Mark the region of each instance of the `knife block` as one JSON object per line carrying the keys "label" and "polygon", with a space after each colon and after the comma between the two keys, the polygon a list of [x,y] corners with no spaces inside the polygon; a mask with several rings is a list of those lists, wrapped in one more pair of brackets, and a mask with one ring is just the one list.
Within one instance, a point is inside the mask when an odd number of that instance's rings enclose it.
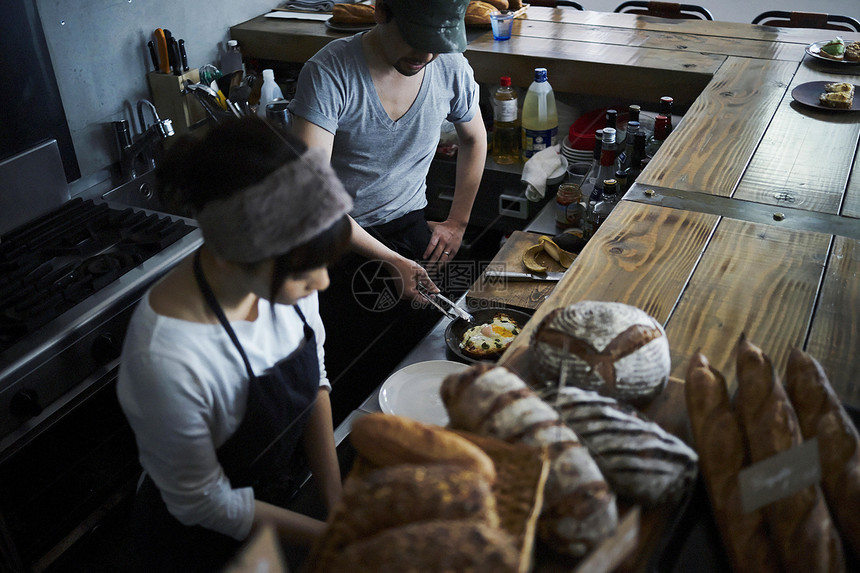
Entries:
{"label": "knife block", "polygon": [[174,130],[176,135],[181,135],[205,123],[207,119],[206,112],[197,100],[191,95],[183,94],[183,85],[186,79],[194,83],[199,82],[199,70],[195,68],[181,75],[167,74],[159,72],[149,72],[147,76],[152,98],[159,115],[163,119],[167,118],[172,120]]}

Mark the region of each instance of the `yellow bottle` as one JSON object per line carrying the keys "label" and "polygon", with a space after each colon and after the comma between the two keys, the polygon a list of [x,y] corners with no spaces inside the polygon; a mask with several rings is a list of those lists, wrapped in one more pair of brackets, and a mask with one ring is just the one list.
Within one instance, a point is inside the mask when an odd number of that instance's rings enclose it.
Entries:
{"label": "yellow bottle", "polygon": [[494,94],[494,113],[492,151],[493,160],[499,164],[511,164],[519,162],[520,135],[517,121],[518,113],[518,103],[516,91],[511,85],[511,77],[505,76],[500,78],[500,86]]}

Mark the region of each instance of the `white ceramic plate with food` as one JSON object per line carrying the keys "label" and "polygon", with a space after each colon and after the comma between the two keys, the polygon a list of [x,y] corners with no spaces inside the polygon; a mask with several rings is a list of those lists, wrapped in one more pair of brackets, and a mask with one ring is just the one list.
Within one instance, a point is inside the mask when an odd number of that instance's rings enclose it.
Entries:
{"label": "white ceramic plate with food", "polygon": [[393,373],[382,385],[378,398],[381,410],[386,413],[407,417],[421,422],[443,426],[447,425],[449,419],[440,395],[440,388],[445,376],[461,372],[469,366],[459,362],[443,360],[434,360],[415,363]]}
{"label": "white ceramic plate with food", "polygon": [[[824,41],[814,42],[806,46],[805,50],[807,54],[817,59],[837,64],[852,65],[860,65],[860,61],[853,61],[845,59],[838,60],[821,55],[820,47],[830,42],[829,39]],[[852,43],[853,42],[848,42],[845,44]]]}

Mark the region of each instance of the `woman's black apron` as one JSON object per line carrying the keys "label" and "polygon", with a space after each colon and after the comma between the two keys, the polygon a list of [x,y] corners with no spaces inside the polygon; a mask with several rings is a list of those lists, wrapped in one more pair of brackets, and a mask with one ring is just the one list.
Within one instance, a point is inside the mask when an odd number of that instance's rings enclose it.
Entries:
{"label": "woman's black apron", "polygon": [[[244,351],[203,274],[198,250],[194,258],[194,273],[199,287],[209,307],[215,314],[244,361],[249,378],[249,386],[246,412],[236,432],[215,452],[233,488],[254,486],[256,498],[283,506],[295,490],[302,475],[296,476],[293,457],[308,420],[312,406],[318,392],[320,373],[315,335],[298,307],[294,306],[304,326],[304,339],[296,350],[260,375],[255,375]],[[134,535],[140,551],[139,560],[145,571],[219,571],[242,544],[233,538],[199,526],[185,526],[170,514],[153,481],[147,475],[136,497],[133,518]]]}

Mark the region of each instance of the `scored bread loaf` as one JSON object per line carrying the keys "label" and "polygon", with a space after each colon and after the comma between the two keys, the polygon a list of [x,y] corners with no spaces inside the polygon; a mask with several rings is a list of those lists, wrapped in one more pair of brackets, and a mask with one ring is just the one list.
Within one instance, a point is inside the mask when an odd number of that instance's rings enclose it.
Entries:
{"label": "scored bread loaf", "polygon": [[546,381],[596,391],[623,401],[635,403],[646,402],[661,392],[668,380],[671,366],[668,340],[660,323],[639,308],[622,303],[594,301],[582,301],[549,313],[537,326],[531,342],[538,374]]}
{"label": "scored bread loaf", "polygon": [[573,431],[561,421],[556,411],[541,399],[516,375],[504,368],[480,363],[463,372],[445,377],[440,392],[453,427],[513,443],[523,443],[534,446],[548,446],[550,465],[545,491],[545,501],[538,523],[539,537],[556,550],[578,557],[583,556],[602,540],[616,530],[618,517],[615,498],[594,460]]}
{"label": "scored bread loaf", "polygon": [[417,522],[399,527],[385,530],[372,537],[348,545],[339,552],[330,571],[357,573],[395,572],[400,573],[438,573],[459,572],[482,573],[514,573],[518,571],[519,556],[512,537],[504,531],[479,522],[464,520],[436,520]]}
{"label": "scored bread loaf", "polygon": [[821,366],[815,358],[795,347],[789,354],[786,373],[786,388],[798,417],[803,439],[817,438],[822,472],[822,489],[843,540],[860,559],[860,438]]}
{"label": "scored bread loaf", "polygon": [[562,419],[586,445],[615,493],[636,503],[646,506],[677,500],[695,478],[698,458],[695,452],[678,438],[662,429],[659,425],[646,419],[634,409],[608,397],[574,387],[567,387],[549,392],[543,398],[559,412]]}
{"label": "scored bread loaf", "polygon": [[481,474],[492,484],[496,478],[496,472],[492,459],[476,445],[464,438],[444,428],[423,423],[405,417],[379,413],[372,413],[359,418],[353,422],[350,431],[350,439],[357,452],[376,465],[385,466],[407,463],[418,464],[453,464],[476,471]]}
{"label": "scored bread loaf", "polygon": [[685,396],[693,437],[699,456],[699,466],[708,494],[716,523],[734,573],[775,573],[780,571],[780,566],[772,543],[769,539],[762,510],[743,512],[738,477],[746,462],[746,453],[742,432],[732,407],[725,379],[722,374],[711,366],[704,355],[697,353],[690,361],[685,381]]}
{"label": "scored bread loaf", "polygon": [[363,24],[374,24],[374,7],[366,4],[350,3],[337,3],[333,5],[331,23],[338,24],[356,25]]}
{"label": "scored bread loaf", "polygon": [[[736,403],[752,464],[801,444],[802,439],[796,415],[768,357],[760,349],[742,336],[737,349],[737,373],[738,383]],[[814,485],[766,505],[764,511],[775,549],[784,569],[793,571],[816,572],[835,572],[846,571],[843,549],[819,486]]]}

